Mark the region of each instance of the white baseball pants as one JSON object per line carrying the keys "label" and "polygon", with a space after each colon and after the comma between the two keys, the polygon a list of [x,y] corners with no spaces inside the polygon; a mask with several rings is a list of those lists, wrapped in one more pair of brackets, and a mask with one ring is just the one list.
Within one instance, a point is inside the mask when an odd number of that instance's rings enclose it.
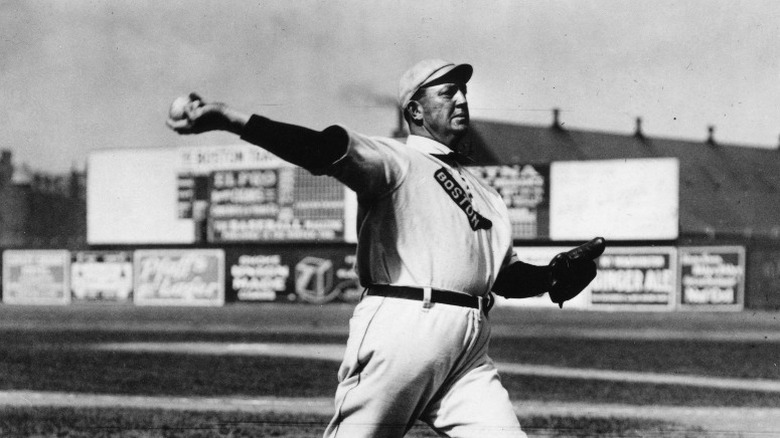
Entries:
{"label": "white baseball pants", "polygon": [[373,296],[366,296],[356,307],[350,323],[350,332],[345,355],[338,374],[339,382],[335,398],[336,412],[325,432],[325,438],[385,437],[402,437],[419,419],[431,426],[440,436],[457,438],[488,437],[525,438],[513,409],[507,393],[487,352],[490,333],[489,321],[479,309],[435,303],[426,308],[421,301]]}

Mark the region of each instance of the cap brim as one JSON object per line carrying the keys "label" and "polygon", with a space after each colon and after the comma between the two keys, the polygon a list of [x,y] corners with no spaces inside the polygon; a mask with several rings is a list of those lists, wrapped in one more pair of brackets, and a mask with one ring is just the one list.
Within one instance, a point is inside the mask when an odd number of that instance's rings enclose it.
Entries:
{"label": "cap brim", "polygon": [[473,67],[469,64],[458,64],[447,70],[443,68],[440,74],[436,74],[426,80],[419,88],[427,87],[440,84],[453,82],[466,84],[470,79],[473,73]]}

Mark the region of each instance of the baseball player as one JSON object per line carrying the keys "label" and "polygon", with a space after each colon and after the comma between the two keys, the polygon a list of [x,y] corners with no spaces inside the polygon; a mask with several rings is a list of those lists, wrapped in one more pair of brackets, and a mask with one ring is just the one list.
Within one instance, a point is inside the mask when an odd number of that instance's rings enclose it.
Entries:
{"label": "baseball player", "polygon": [[514,299],[548,293],[559,305],[578,294],[596,275],[594,259],[604,247],[603,238],[555,257],[549,266],[526,265],[514,253],[508,212],[499,195],[462,167],[463,157],[454,151],[470,127],[466,85],[473,73],[472,66],[433,59],[420,61],[400,78],[399,102],[411,134],[405,142],[360,134],[344,126],[335,125],[319,131],[243,113],[221,103],[208,103],[194,93],[182,119],[168,119],[168,125],[178,133],[187,134],[216,130],[229,131],[316,175],[331,175],[356,192],[359,204],[357,259],[356,270],[366,290],[351,319],[346,351],[338,373],[334,416],[324,433],[326,437],[402,437],[419,418],[443,437],[525,437],[489,353],[491,291]]}

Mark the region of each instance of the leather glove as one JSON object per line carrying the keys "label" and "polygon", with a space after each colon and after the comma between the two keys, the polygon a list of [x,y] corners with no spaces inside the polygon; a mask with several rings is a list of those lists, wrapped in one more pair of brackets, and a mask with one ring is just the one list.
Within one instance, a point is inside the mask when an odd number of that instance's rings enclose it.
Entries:
{"label": "leather glove", "polygon": [[575,297],[596,277],[596,265],[594,260],[602,254],[606,245],[605,238],[597,237],[586,243],[570,250],[556,255],[549,264],[550,278],[550,287],[548,292],[551,300],[562,308],[564,302]]}

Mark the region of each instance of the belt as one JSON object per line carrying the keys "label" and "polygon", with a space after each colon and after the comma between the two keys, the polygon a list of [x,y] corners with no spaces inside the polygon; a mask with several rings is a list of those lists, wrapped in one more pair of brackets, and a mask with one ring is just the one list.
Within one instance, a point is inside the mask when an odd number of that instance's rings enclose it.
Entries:
{"label": "belt", "polygon": [[[430,303],[436,303],[481,309],[486,316],[494,303],[492,294],[482,297],[468,295],[444,290],[430,289]],[[384,285],[375,285],[367,287],[366,295],[406,299],[420,301],[425,301],[425,289],[412,287]]]}

